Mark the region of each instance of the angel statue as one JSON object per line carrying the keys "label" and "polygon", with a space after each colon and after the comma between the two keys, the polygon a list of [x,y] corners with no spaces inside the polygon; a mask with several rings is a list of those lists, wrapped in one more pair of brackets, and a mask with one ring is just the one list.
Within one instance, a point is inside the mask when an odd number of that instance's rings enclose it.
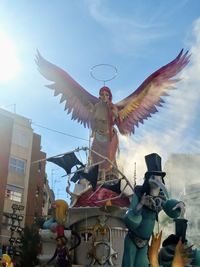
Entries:
{"label": "angel statue", "polygon": [[106,86],[102,87],[99,92],[99,98],[91,94],[74,80],[70,75],[60,68],[44,59],[38,51],[36,58],[36,62],[40,73],[48,80],[54,82],[46,87],[54,90],[54,96],[61,94],[61,103],[65,101],[65,109],[67,112],[72,114],[71,119],[75,120],[92,130],[92,134],[93,140],[91,148],[91,159],[92,165],[102,161],[102,159],[107,159],[99,165],[99,171],[104,173],[105,177],[115,169],[116,165],[116,154],[118,147],[118,138],[117,131],[114,126],[115,124],[122,135],[127,135],[134,134],[134,130],[138,125],[158,111],[156,106],[161,106],[164,102],[161,96],[166,96],[168,95],[166,91],[173,87],[174,85],[180,79],[174,78],[189,62],[189,58],[188,51],[183,54],[183,48],[176,58],[150,75],[135,91],[118,103],[112,103],[112,94],[110,89]]}

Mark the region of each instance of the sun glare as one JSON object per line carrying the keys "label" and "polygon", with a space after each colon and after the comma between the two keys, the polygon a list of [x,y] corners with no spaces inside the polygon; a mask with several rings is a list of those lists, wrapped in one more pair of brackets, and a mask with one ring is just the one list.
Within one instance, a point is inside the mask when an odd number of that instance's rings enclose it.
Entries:
{"label": "sun glare", "polygon": [[16,50],[13,42],[12,41],[4,32],[0,31],[0,81],[4,81],[2,82],[8,81],[14,79],[17,75],[20,69],[20,64],[18,59],[17,56]]}

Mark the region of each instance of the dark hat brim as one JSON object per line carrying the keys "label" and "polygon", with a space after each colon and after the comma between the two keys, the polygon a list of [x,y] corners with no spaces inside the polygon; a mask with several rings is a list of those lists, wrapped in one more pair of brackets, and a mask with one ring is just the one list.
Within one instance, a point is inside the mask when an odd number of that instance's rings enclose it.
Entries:
{"label": "dark hat brim", "polygon": [[158,175],[162,177],[163,179],[165,177],[166,173],[167,172],[157,171],[149,171],[151,172],[146,172],[145,174],[145,178],[149,178],[151,175]]}

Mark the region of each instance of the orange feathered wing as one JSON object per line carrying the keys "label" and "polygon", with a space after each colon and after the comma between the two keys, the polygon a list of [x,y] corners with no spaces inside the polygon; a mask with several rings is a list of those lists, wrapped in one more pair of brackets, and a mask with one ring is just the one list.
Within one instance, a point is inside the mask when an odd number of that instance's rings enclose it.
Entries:
{"label": "orange feathered wing", "polygon": [[165,102],[161,97],[169,95],[166,93],[167,89],[171,89],[178,80],[178,79],[172,78],[175,76],[188,64],[189,60],[188,50],[184,55],[182,49],[178,56],[172,61],[159,69],[152,74],[139,86],[137,90],[127,97],[121,101],[116,104],[119,112],[119,119],[117,125],[119,130],[121,134],[129,134],[134,133],[135,126],[138,127],[138,123],[143,123],[144,119],[148,119],[153,114],[157,112],[156,106],[161,106]]}
{"label": "orange feathered wing", "polygon": [[44,59],[38,51],[36,58],[36,63],[38,67],[40,73],[48,80],[54,82],[50,85],[47,85],[47,87],[54,90],[54,96],[61,94],[60,103],[66,101],[65,105],[65,109],[68,113],[72,113],[72,119],[77,121],[85,126],[89,127],[91,126],[92,116],[91,107],[95,105],[99,101],[98,98],[92,95],[88,92],[71,77],[70,75],[60,68]]}

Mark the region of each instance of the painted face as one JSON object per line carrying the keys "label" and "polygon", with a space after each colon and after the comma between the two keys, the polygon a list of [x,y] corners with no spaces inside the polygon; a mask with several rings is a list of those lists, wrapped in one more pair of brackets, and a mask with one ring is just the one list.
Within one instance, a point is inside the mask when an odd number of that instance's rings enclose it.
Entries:
{"label": "painted face", "polygon": [[158,187],[157,183],[156,185],[157,180],[158,182],[162,182],[162,176],[156,175],[152,175],[149,180],[150,185],[155,186],[153,187]]}
{"label": "painted face", "polygon": [[102,91],[102,93],[101,91],[99,95],[101,100],[106,103],[109,102],[109,93],[105,91]]}
{"label": "painted face", "polygon": [[158,196],[160,191],[160,187],[159,184],[162,183],[162,176],[154,175],[152,175],[149,180],[150,188],[150,194],[154,196]]}
{"label": "painted face", "polygon": [[99,92],[99,97],[102,101],[106,103],[108,102],[112,102],[112,94],[109,88],[105,86],[101,88]]}
{"label": "painted face", "polygon": [[62,239],[60,238],[57,239],[57,244],[59,247],[63,245]]}
{"label": "painted face", "polygon": [[60,247],[66,245],[67,242],[65,238],[63,237],[59,237],[61,238],[57,238],[57,246]]}

